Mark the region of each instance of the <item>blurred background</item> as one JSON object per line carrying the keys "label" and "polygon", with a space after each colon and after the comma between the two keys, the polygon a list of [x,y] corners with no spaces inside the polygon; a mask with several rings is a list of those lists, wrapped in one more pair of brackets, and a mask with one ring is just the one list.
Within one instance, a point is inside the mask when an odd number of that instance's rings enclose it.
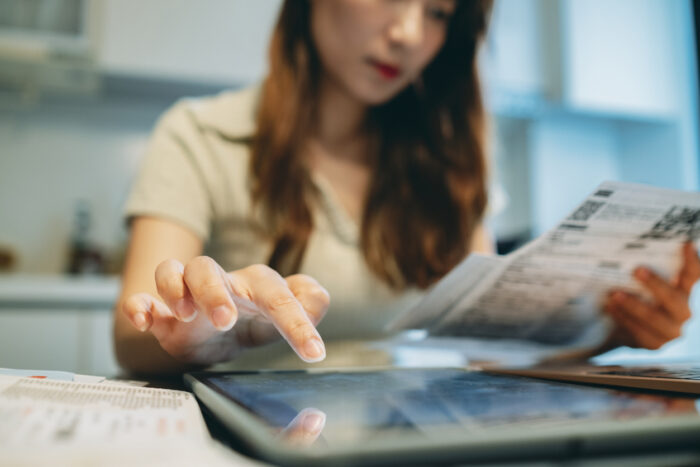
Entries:
{"label": "blurred background", "polygon": [[[281,1],[275,0],[0,0],[0,366],[55,369],[107,375],[118,372],[111,351],[111,306],[115,298],[126,239],[121,210],[156,117],[180,97],[209,94],[254,83],[264,75],[267,41]],[[493,119],[494,215],[489,221],[503,253],[550,228],[602,180],[620,180],[688,190],[698,190],[698,77],[696,45],[698,6],[691,0],[496,0],[490,31],[481,61],[488,106]],[[670,357],[700,352],[700,322],[696,317],[688,325],[685,336],[655,354]],[[621,350],[617,353],[641,358],[647,353]]]}

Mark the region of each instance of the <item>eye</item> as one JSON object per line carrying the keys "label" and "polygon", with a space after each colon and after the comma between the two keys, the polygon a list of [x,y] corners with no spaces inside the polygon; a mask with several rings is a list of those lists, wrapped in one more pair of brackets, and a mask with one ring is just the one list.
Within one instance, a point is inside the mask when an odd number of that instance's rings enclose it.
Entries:
{"label": "eye", "polygon": [[427,14],[429,18],[437,21],[444,22],[448,22],[454,13],[453,9],[445,7],[433,6],[427,7]]}

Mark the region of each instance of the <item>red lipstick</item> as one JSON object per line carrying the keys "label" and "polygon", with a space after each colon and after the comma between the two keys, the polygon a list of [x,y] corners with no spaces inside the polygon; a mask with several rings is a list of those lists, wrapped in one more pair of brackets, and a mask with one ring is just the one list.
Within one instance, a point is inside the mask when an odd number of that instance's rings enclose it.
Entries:
{"label": "red lipstick", "polygon": [[371,63],[383,78],[389,80],[396,78],[400,73],[400,69],[396,66],[381,62],[373,60],[372,59]]}

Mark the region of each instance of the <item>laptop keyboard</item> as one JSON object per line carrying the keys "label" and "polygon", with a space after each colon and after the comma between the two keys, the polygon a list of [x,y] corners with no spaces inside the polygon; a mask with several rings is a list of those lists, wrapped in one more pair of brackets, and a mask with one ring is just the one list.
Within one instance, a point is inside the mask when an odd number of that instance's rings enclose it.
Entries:
{"label": "laptop keyboard", "polygon": [[589,372],[595,374],[613,375],[658,378],[688,380],[693,380],[700,381],[700,367],[688,367],[675,369],[651,367],[640,367],[636,368],[623,368],[611,370],[602,370]]}

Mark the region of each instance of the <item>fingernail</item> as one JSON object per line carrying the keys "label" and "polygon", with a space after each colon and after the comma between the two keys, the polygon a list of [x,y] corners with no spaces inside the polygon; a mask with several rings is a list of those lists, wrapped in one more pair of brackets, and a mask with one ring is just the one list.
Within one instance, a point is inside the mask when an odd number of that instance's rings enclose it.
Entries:
{"label": "fingernail", "polygon": [[196,318],[198,314],[197,310],[192,310],[192,313],[186,318],[182,318],[181,316],[181,321],[185,323],[187,323],[191,322]]}
{"label": "fingernail", "polygon": [[309,413],[305,418],[302,425],[305,432],[310,433],[316,433],[322,429],[325,423],[325,417],[319,413]]}
{"label": "fingernail", "polygon": [[190,306],[188,304],[184,299],[179,299],[175,304],[175,312],[178,317],[181,321],[186,323],[191,322],[195,318],[197,314],[197,310]]}
{"label": "fingernail", "polygon": [[312,338],[305,344],[304,348],[304,352],[308,360],[312,362],[322,361],[325,357],[325,350],[323,344],[317,338]]}
{"label": "fingernail", "polygon": [[231,329],[235,323],[234,315],[231,309],[225,306],[221,306],[214,309],[212,313],[212,319],[213,323],[219,330],[226,331]]}
{"label": "fingernail", "polygon": [[145,314],[140,312],[135,314],[133,319],[134,323],[139,331],[143,332],[147,329],[148,325]]}

